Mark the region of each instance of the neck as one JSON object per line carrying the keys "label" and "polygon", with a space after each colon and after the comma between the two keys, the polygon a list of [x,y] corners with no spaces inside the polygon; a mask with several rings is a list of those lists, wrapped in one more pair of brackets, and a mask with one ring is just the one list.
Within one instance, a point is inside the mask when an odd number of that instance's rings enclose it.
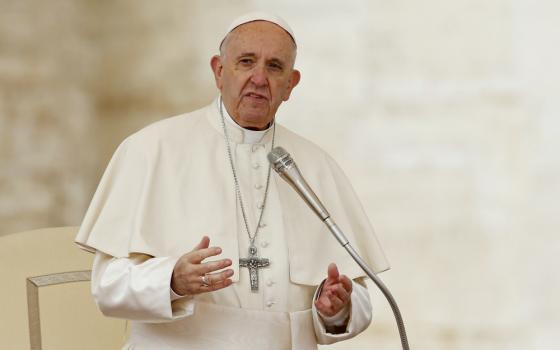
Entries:
{"label": "neck", "polygon": [[274,120],[269,123],[262,128],[250,127],[245,127],[241,125],[230,115],[222,101],[221,110],[224,115],[224,118],[227,124],[229,124],[233,126],[242,132],[242,143],[248,143],[252,144],[257,143],[261,143],[263,138],[274,126]]}

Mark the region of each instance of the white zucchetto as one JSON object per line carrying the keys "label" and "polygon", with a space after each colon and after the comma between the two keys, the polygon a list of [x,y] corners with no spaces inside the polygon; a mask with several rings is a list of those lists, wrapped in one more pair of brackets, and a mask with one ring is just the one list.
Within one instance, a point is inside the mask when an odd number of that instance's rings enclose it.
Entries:
{"label": "white zucchetto", "polygon": [[264,12],[250,12],[234,19],[226,31],[220,43],[219,47],[220,47],[229,33],[239,26],[250,22],[259,21],[265,21],[273,23],[279,26],[287,32],[291,37],[294,43],[297,46],[295,38],[293,31],[286,21],[278,16]]}

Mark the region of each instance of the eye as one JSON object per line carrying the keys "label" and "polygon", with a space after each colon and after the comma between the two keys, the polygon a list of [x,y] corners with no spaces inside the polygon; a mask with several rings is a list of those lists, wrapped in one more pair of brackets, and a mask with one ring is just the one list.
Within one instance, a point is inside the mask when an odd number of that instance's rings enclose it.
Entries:
{"label": "eye", "polygon": [[253,62],[254,61],[250,58],[242,58],[239,60],[239,64],[241,64],[243,66],[250,66]]}
{"label": "eye", "polygon": [[269,68],[275,71],[281,71],[283,70],[283,66],[281,64],[273,62],[272,62],[268,64]]}

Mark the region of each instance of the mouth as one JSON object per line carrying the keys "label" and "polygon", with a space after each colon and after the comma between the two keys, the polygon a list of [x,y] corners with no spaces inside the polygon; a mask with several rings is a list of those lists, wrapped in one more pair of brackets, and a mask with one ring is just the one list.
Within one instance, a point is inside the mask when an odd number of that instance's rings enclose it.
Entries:
{"label": "mouth", "polygon": [[251,92],[244,94],[244,97],[248,97],[252,99],[261,100],[265,100],[269,99],[265,96],[257,93]]}

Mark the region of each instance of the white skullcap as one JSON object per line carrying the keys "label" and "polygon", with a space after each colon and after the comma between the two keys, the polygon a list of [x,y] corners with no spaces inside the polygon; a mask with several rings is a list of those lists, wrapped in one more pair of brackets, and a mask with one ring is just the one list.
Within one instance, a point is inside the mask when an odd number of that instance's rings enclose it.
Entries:
{"label": "white skullcap", "polygon": [[295,36],[292,30],[285,20],[284,20],[278,16],[264,12],[252,12],[243,15],[233,20],[233,21],[227,29],[219,46],[221,47],[225,39],[229,33],[239,26],[250,22],[257,21],[265,21],[273,23],[279,26],[287,32],[291,37],[295,45],[296,43]]}

